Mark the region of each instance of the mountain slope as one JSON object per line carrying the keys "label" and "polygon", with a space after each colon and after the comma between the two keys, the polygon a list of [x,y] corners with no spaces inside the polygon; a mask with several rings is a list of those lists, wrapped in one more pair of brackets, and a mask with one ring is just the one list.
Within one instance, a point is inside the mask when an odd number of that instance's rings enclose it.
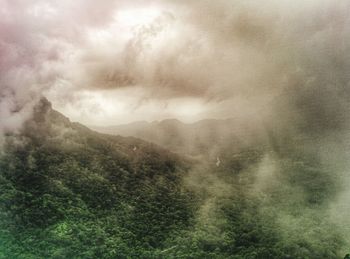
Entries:
{"label": "mountain slope", "polygon": [[146,256],[149,250],[161,249],[169,236],[189,226],[192,210],[188,201],[191,194],[180,186],[181,176],[187,169],[186,161],[171,153],[154,145],[132,138],[113,137],[96,133],[79,124],[72,123],[62,115],[52,109],[49,103],[44,100],[36,108],[33,119],[27,123],[20,134],[7,136],[6,152],[0,158],[0,258],[120,258]]}
{"label": "mountain slope", "polygon": [[[274,148],[242,131],[238,138],[247,137],[239,142],[225,142],[214,152],[221,160],[214,162],[203,154],[203,159],[189,161],[158,146],[135,138],[106,135],[95,132],[77,123],[72,123],[65,117],[52,109],[49,102],[42,100],[35,109],[33,118],[28,121],[21,132],[7,135],[3,151],[0,155],[0,258],[193,258],[338,258],[348,251],[348,233],[343,225],[332,218],[329,211],[341,188],[338,176],[344,169],[340,164],[335,167],[329,167],[318,157],[297,145],[291,145],[284,149]],[[208,121],[199,123],[199,131],[207,124],[203,134],[208,148],[207,130],[213,123]],[[171,132],[176,121],[166,121],[160,126]],[[181,149],[187,145],[177,144],[175,135],[171,145],[179,145]]]}

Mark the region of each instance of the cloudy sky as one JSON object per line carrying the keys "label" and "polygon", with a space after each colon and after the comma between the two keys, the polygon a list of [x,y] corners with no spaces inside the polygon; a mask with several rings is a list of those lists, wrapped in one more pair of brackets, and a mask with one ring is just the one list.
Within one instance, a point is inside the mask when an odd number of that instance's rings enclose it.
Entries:
{"label": "cloudy sky", "polygon": [[[288,111],[298,111],[301,106],[303,118],[313,118],[322,112],[328,116],[344,115],[344,109],[348,104],[350,49],[349,0],[295,0],[291,1],[271,0],[163,0],[135,1],[111,0],[94,1],[90,0],[0,0],[0,107],[1,127],[9,129],[17,127],[23,120],[30,117],[31,106],[43,95],[52,102],[54,107],[73,120],[90,125],[113,125],[139,120],[157,120],[174,117],[188,122],[206,118],[216,118],[256,116],[269,114],[283,103]],[[314,104],[309,108],[310,101]]]}

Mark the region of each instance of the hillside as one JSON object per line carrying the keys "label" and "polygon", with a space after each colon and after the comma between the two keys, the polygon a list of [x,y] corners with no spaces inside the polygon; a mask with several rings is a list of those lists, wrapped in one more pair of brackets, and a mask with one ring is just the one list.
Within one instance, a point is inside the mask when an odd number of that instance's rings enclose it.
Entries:
{"label": "hillside", "polygon": [[43,100],[36,108],[33,119],[28,121],[21,133],[7,136],[5,151],[0,161],[0,258],[124,258],[128,256],[137,257],[142,254],[147,257],[147,251],[163,248],[168,238],[177,232],[188,228],[192,217],[192,211],[189,201],[192,194],[183,189],[179,183],[188,166],[187,162],[175,155],[155,145],[133,138],[114,137],[96,133],[77,123],[72,123],[62,115],[52,109],[49,102]]}
{"label": "hillside", "polygon": [[[33,118],[27,122],[21,132],[6,135],[6,143],[0,158],[0,258],[221,258],[338,258],[347,252],[347,232],[329,215],[329,207],[335,198],[341,185],[335,175],[341,168],[327,168],[319,159],[296,146],[288,149],[288,155],[276,151],[272,147],[250,139],[243,144],[220,146],[215,152],[220,158],[220,164],[206,159],[193,162],[156,145],[131,137],[114,136],[97,133],[78,123],[74,123],[53,109],[48,101],[43,99],[35,109]],[[171,130],[175,121],[159,123],[163,128]],[[199,123],[198,131],[204,128]],[[200,123],[214,124],[209,121]]]}

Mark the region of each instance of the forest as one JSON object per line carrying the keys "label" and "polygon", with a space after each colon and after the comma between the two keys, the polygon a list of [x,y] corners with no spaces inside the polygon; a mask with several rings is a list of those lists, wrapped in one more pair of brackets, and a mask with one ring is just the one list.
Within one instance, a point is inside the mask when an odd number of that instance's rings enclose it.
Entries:
{"label": "forest", "polygon": [[170,152],[159,146],[131,137],[115,136],[97,133],[77,123],[73,123],[52,108],[50,103],[44,100],[37,107],[33,119],[27,122],[21,133],[6,135],[6,148],[0,159],[0,258],[220,258],[339,258],[345,254],[346,236],[336,223],[327,214],[328,205],[336,195],[339,184],[333,172],[342,168],[327,168],[316,158],[296,147],[281,150],[262,144],[223,147],[216,155],[220,156],[221,164],[211,163],[209,158],[198,160]]}

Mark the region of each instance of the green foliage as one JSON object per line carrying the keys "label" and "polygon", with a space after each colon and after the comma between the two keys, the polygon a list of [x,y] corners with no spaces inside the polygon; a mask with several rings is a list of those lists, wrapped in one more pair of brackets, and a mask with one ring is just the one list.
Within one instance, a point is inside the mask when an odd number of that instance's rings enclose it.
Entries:
{"label": "green foliage", "polygon": [[[10,136],[6,150],[0,157],[0,258],[139,258],[338,258],[343,239],[335,225],[323,216],[328,201],[335,195],[336,183],[329,170],[319,165],[318,161],[299,154],[280,157],[264,146],[234,151],[225,148],[220,155],[222,162],[220,166],[203,162],[196,175],[194,166],[187,161],[156,146],[131,138],[114,137],[95,133],[79,125],[71,124],[54,113],[51,123],[29,125],[29,131],[20,136]],[[18,144],[14,139],[23,141]]]}
{"label": "green foliage", "polygon": [[[135,140],[124,143],[119,139],[99,136],[91,132],[84,135],[74,135],[74,143],[57,143],[51,136],[38,141],[28,138],[23,146],[9,145],[5,154],[0,158],[0,258],[113,258],[150,257],[159,249],[163,248],[165,240],[175,231],[188,228],[193,215],[189,198],[192,194],[188,191],[182,189],[180,183],[184,164],[177,157],[166,152],[161,152],[155,147]],[[137,153],[132,150],[134,144],[144,151]]]}

